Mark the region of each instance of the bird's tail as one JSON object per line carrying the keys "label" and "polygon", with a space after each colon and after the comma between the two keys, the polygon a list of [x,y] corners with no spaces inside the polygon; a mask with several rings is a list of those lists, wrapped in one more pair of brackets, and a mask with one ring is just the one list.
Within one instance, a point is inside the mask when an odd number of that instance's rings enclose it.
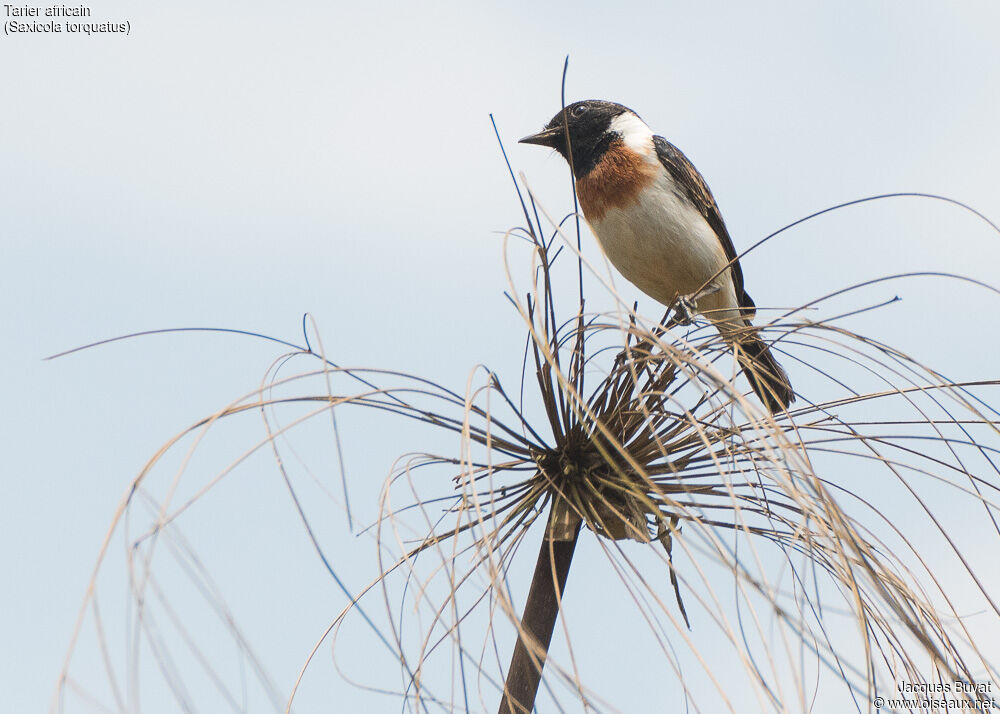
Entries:
{"label": "bird's tail", "polygon": [[794,393],[787,374],[771,353],[769,346],[755,332],[740,336],[737,344],[736,357],[754,392],[767,407],[772,414],[786,409],[794,400]]}

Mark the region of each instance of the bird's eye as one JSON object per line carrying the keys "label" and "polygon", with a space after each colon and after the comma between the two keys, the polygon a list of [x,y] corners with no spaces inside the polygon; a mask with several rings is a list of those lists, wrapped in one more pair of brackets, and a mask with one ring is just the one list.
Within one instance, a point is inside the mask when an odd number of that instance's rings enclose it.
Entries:
{"label": "bird's eye", "polygon": [[575,117],[579,117],[586,113],[588,109],[587,105],[581,104],[576,106],[571,109],[571,115]]}

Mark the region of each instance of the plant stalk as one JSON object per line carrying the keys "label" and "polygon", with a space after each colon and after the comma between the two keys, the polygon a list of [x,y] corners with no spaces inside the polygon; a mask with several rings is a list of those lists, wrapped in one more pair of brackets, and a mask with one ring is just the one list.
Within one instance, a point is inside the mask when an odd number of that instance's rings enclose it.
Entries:
{"label": "plant stalk", "polygon": [[578,522],[570,540],[554,540],[550,538],[553,508],[540,548],[532,581],[520,624],[518,637],[507,674],[499,714],[530,714],[534,707],[534,703],[559,610],[559,604],[565,590],[565,586],[580,530]]}

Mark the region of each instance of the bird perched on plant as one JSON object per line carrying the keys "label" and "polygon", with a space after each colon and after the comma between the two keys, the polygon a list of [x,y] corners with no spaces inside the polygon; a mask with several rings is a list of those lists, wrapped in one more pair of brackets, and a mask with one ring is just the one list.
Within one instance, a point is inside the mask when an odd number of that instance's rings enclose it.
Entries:
{"label": "bird perched on plant", "polygon": [[744,288],[743,274],[734,247],[715,200],[702,176],[680,150],[650,129],[635,112],[620,104],[590,99],[571,104],[557,114],[541,132],[522,138],[520,142],[552,147],[572,164],[580,207],[606,255],[622,275],[649,296],[666,305],[676,305],[683,316],[695,311],[708,318],[735,349],[736,358],[755,392],[772,413],[786,408],[795,399],[790,380],[752,324],[756,306]]}

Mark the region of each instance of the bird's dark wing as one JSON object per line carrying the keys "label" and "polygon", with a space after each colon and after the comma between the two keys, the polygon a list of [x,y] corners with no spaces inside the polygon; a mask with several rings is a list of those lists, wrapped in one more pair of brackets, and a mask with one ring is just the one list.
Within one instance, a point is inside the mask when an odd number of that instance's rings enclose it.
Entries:
{"label": "bird's dark wing", "polygon": [[684,193],[686,198],[697,208],[717,235],[730,262],[730,267],[738,305],[744,309],[744,314],[748,319],[753,317],[754,303],[744,289],[742,272],[734,246],[712,193],[700,173],[680,150],[661,136],[654,136],[654,144],[658,159]]}

